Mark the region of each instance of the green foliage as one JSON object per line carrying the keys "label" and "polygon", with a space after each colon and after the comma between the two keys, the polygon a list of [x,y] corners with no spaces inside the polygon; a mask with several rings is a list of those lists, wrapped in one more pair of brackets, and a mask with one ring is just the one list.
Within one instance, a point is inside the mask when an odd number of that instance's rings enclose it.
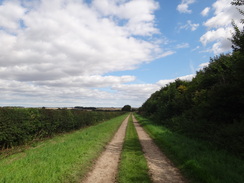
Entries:
{"label": "green foliage", "polygon": [[42,138],[51,137],[56,134],[70,131],[79,129],[83,127],[92,125],[102,121],[107,120],[122,114],[121,112],[96,112],[73,110],[69,110],[61,109],[57,110],[45,109],[38,109],[12,108],[0,108],[0,149],[2,149],[24,144],[32,140],[40,139]]}
{"label": "green foliage", "polygon": [[176,115],[180,115],[183,111],[187,109],[189,101],[188,100],[188,96],[184,94],[186,94],[187,93],[188,87],[189,82],[185,81],[182,81],[178,79],[174,82],[161,89],[161,90],[154,93],[142,106],[139,110],[139,112],[144,113],[146,114],[144,115],[155,117],[157,120],[168,119]]}
{"label": "green foliage", "polygon": [[131,106],[130,105],[126,105],[120,110],[124,111],[128,111],[127,112],[131,111]]}
{"label": "green foliage", "polygon": [[[233,28],[234,26],[235,33],[232,34],[232,38],[231,40],[233,45],[232,46],[233,50],[235,51],[239,51],[243,52],[244,50],[244,30],[241,31],[234,22],[232,22]],[[242,12],[243,13],[244,15],[244,12]],[[243,19],[242,21],[244,21]]]}
{"label": "green foliage", "polygon": [[239,6],[244,5],[244,0],[234,0],[230,3],[233,5]]}

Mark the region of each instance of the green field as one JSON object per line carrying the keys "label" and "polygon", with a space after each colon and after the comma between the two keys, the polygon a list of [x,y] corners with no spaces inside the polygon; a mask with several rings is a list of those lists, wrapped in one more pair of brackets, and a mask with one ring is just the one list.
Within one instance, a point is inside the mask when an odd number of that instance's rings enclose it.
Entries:
{"label": "green field", "polygon": [[194,183],[239,183],[244,182],[244,160],[237,157],[223,150],[221,151],[207,143],[199,140],[189,138],[171,131],[163,126],[155,124],[149,120],[138,115],[135,115],[138,121],[154,140],[159,147],[178,167],[189,180]]}
{"label": "green field", "polygon": [[66,134],[54,137],[53,139],[37,143],[35,147],[27,149],[23,152],[12,155],[6,158],[0,158],[0,183],[39,183],[68,182],[78,182],[86,172],[90,170],[92,162],[98,157],[103,150],[105,145],[109,142],[127,115],[123,115],[112,119],[94,126],[88,127],[70,134]]}

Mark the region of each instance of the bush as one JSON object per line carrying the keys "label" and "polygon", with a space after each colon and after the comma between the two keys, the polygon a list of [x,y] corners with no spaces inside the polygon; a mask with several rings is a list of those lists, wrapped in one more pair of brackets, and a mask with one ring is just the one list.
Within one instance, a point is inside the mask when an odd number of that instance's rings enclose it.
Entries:
{"label": "bush", "polygon": [[56,110],[41,108],[43,109],[37,109],[29,108],[31,109],[23,108],[0,108],[0,149],[2,149],[24,144],[35,139],[40,139],[52,136],[59,133],[68,132],[73,130],[77,130],[83,127],[92,125],[115,117],[124,113],[120,112],[106,112],[86,111],[72,110],[60,109]]}

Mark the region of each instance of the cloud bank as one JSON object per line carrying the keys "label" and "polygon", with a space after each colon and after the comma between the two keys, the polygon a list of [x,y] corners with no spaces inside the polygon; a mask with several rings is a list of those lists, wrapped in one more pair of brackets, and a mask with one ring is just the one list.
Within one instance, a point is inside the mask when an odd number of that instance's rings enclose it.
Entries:
{"label": "cloud bank", "polygon": [[[11,1],[5,0],[0,5],[0,71],[1,95],[0,99],[3,105],[7,105],[14,101],[16,104],[31,101],[37,105],[42,105],[40,101],[47,105],[55,103],[69,104],[84,103],[88,105],[90,100],[93,99],[93,105],[104,105],[101,101],[105,100],[116,100],[116,97],[120,97],[120,88],[115,86],[134,81],[135,76],[109,76],[110,72],[130,70],[137,68],[141,64],[150,62],[154,59],[170,55],[162,50],[160,45],[150,40],[153,36],[160,33],[155,24],[154,12],[160,7],[155,0],[134,0],[130,1],[112,0],[95,0],[90,3],[84,1],[72,0],[60,0],[20,1]],[[113,89],[107,89],[112,86],[114,86]]]}

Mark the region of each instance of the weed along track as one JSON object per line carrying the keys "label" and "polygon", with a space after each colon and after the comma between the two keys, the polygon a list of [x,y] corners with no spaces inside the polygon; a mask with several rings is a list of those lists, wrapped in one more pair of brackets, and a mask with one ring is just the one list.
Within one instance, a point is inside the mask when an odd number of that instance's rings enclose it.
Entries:
{"label": "weed along track", "polygon": [[87,177],[81,182],[83,183],[111,183],[115,182],[116,177],[117,173],[118,165],[121,152],[125,135],[127,123],[128,123],[129,115],[123,122],[122,124],[109,144],[107,145],[105,150],[99,158],[96,163],[93,170],[92,171],[88,173]]}
{"label": "weed along track", "polygon": [[133,116],[133,121],[140,141],[148,164],[149,170],[149,172],[152,177],[152,181],[155,183],[184,183],[186,182],[182,176],[177,168],[175,168],[168,158],[164,155],[154,143],[147,133],[146,133]]}

